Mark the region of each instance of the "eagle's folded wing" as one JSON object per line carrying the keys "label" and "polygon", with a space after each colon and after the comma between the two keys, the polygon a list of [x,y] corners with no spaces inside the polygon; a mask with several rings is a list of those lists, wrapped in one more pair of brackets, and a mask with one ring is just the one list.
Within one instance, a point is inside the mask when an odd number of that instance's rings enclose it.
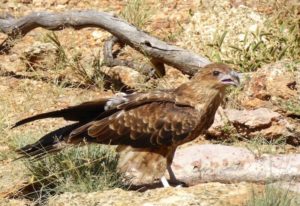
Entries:
{"label": "eagle's folded wing", "polygon": [[84,133],[90,137],[95,139],[96,142],[115,145],[115,144],[128,145],[141,148],[165,145],[171,145],[186,138],[194,130],[198,123],[199,119],[199,114],[193,107],[187,106],[181,106],[171,102],[151,102],[134,108],[121,110],[106,118],[91,122],[73,131],[70,136],[70,140],[76,136],[80,136]]}

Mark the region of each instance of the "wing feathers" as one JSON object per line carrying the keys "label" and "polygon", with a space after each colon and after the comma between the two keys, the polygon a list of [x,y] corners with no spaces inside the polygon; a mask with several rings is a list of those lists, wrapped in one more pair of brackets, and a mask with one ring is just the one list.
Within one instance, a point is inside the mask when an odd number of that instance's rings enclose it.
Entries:
{"label": "wing feathers", "polygon": [[140,148],[155,147],[166,145],[168,146],[189,136],[190,132],[196,127],[199,122],[199,114],[193,107],[185,105],[177,105],[174,99],[173,93],[156,92],[153,94],[134,94],[126,96],[126,101],[118,102],[111,105],[112,109],[105,111],[105,107],[108,99],[103,99],[82,104],[57,111],[37,115],[20,121],[14,126],[18,126],[34,120],[51,117],[62,117],[68,120],[79,121],[78,127],[73,128],[69,133],[62,141],[66,141],[69,143],[76,143],[85,140],[92,142],[96,142],[105,144],[122,145],[129,145]]}
{"label": "wing feathers", "polygon": [[89,136],[96,139],[97,142],[102,143],[110,142],[112,144],[127,144],[139,147],[144,147],[164,145],[171,145],[172,143],[182,139],[183,137],[187,137],[192,130],[196,127],[198,120],[197,111],[191,107],[179,107],[173,103],[165,102],[163,103],[153,102],[128,110],[122,110],[106,118],[97,121],[85,128]]}

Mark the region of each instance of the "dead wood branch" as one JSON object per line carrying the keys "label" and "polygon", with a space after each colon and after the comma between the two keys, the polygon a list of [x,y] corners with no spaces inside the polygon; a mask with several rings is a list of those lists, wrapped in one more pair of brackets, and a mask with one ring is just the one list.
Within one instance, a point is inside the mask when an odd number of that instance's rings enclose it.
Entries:
{"label": "dead wood branch", "polygon": [[[153,74],[154,74],[154,70],[151,65],[148,64],[142,65],[132,62],[134,61],[121,60],[117,59],[117,56],[120,51],[125,45],[125,44],[120,41],[117,37],[113,36],[107,40],[104,45],[103,52],[104,60],[104,64],[109,67],[122,66],[128,67],[132,68],[137,69],[143,74],[147,76],[148,78],[155,77]],[[113,47],[115,44],[119,44],[121,48],[116,51],[113,51]],[[142,67],[141,69],[139,68]]]}
{"label": "dead wood branch", "polygon": [[33,29],[40,27],[50,30],[61,30],[67,27],[71,27],[75,29],[80,29],[88,27],[94,27],[101,28],[109,32],[118,38],[122,43],[127,44],[151,59],[155,59],[158,62],[163,62],[180,70],[186,74],[192,75],[200,68],[211,62],[206,58],[176,46],[170,45],[165,42],[153,37],[131,25],[125,21],[115,16],[105,12],[89,11],[68,11],[70,12],[57,13],[41,12],[33,13],[19,19],[14,19],[10,18],[4,19],[0,19],[0,31],[8,35],[8,39],[0,45],[0,52],[7,52],[14,45],[12,40],[24,36]]}

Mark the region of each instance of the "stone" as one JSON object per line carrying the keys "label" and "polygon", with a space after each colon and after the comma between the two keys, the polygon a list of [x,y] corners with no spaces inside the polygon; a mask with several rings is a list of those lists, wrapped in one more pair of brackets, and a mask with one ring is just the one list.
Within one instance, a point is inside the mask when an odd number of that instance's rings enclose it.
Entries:
{"label": "stone", "polygon": [[221,145],[211,144],[200,145],[199,143],[191,146],[178,149],[175,154],[172,166],[173,171],[177,179],[186,183],[189,185],[194,185],[205,182],[221,182],[225,183],[240,182],[246,181],[247,182],[258,182],[281,181],[287,181],[299,178],[300,176],[300,154],[283,154],[285,155],[277,154],[263,154],[258,156],[248,149],[239,147]]}
{"label": "stone", "polygon": [[102,37],[106,37],[104,34],[104,32],[96,30],[92,32],[92,37],[96,40],[104,38]]}
{"label": "stone", "polygon": [[28,48],[24,51],[22,59],[26,66],[27,71],[40,70],[47,70],[54,67],[58,61],[57,62],[57,57],[58,49],[53,44],[49,43],[35,42],[32,46]]}
{"label": "stone", "polygon": [[[172,205],[211,205],[215,206],[224,205],[245,205],[254,191],[261,191],[263,186],[246,182],[260,182],[281,181],[286,182],[291,178],[299,178],[300,170],[300,154],[274,155],[265,155],[257,158],[252,152],[245,148],[211,144],[203,145],[198,144],[187,147],[181,148],[176,152],[172,167],[175,174],[178,179],[191,185],[186,188],[163,188],[149,189],[144,192],[134,191],[127,191],[120,189],[115,189],[101,192],[83,193],[66,193],[49,198],[48,206],[71,205],[116,205],[120,206],[131,205],[157,206]],[[297,192],[297,185],[299,185],[297,181],[293,181],[293,191]]]}
{"label": "stone", "polygon": [[129,205],[134,206],[188,206],[192,205],[211,206],[219,206],[223,205],[234,206],[243,205],[251,195],[253,188],[257,188],[257,186],[252,186],[252,184],[246,183],[233,184],[211,183],[207,183],[187,188],[162,188],[147,190],[146,192],[128,191],[117,189],[102,192],[84,193],[66,193],[57,196],[51,197],[48,204],[49,206],[72,205],[95,205],[108,206],[112,205],[121,206],[125,206]]}
{"label": "stone", "polygon": [[290,102],[299,102],[300,98],[300,91],[299,87],[300,83],[300,64],[290,62],[282,61],[267,65],[266,65],[259,69],[255,72],[249,75],[248,79],[245,83],[244,89],[240,93],[237,98],[241,106],[248,108],[258,108],[262,106],[270,108],[274,110],[282,111],[288,113],[286,104]]}
{"label": "stone", "polygon": [[298,129],[298,123],[292,122],[281,114],[270,109],[266,108],[258,108],[260,109],[248,110],[226,109],[225,110],[219,109],[216,114],[214,123],[209,129],[207,135],[212,138],[223,139],[229,138],[233,136],[248,138],[259,137],[264,138],[269,140],[279,138],[285,138],[294,145],[298,145],[300,141],[299,133]]}
{"label": "stone", "polygon": [[236,124],[247,127],[247,128],[252,129],[263,127],[270,125],[273,121],[278,121],[281,115],[266,108],[258,108],[260,109],[250,110],[240,110],[230,109],[226,110],[226,114],[228,118],[228,119],[232,124]]}
{"label": "stone", "polygon": [[102,72],[112,78],[113,80],[118,81],[131,88],[136,88],[138,87],[145,82],[145,76],[141,74],[137,71],[131,68],[124,66],[117,66],[113,67],[101,67],[101,72]]}

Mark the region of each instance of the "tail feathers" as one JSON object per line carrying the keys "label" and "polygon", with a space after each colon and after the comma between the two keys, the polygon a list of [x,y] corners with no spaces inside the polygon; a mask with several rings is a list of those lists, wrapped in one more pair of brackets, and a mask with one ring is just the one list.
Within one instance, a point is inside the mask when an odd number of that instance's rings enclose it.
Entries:
{"label": "tail feathers", "polygon": [[37,120],[47,118],[57,118],[61,117],[67,120],[85,122],[93,119],[97,117],[106,110],[104,108],[107,101],[107,99],[101,99],[96,101],[86,102],[76,106],[69,107],[65,109],[49,112],[36,115],[22,120],[17,122],[12,128],[14,128],[27,123]]}
{"label": "tail feathers", "polygon": [[14,128],[27,123],[40,119],[48,118],[52,117],[52,118],[56,117],[60,117],[62,112],[63,112],[61,109],[60,111],[56,111],[44,113],[32,116],[28,118],[21,120],[14,124],[12,128]]}
{"label": "tail feathers", "polygon": [[82,125],[82,123],[76,123],[74,124],[68,125],[62,128],[60,128],[47,134],[40,139],[36,142],[32,144],[27,145],[15,151],[18,153],[22,155],[22,156],[18,158],[29,157],[40,157],[48,153],[53,153],[51,152],[59,151],[64,148],[64,144],[63,144],[73,130],[74,129]]}

